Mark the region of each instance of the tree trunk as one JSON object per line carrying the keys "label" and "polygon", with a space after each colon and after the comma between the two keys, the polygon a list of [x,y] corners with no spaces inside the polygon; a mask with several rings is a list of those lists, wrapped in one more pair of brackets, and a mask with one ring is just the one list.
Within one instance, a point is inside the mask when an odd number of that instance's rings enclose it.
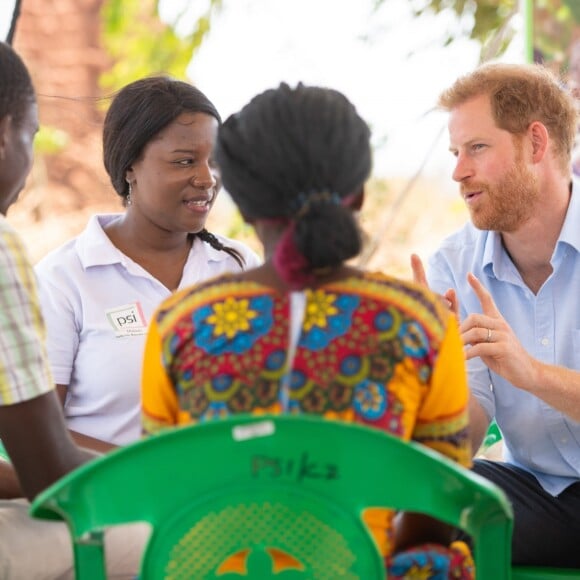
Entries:
{"label": "tree trunk", "polygon": [[110,66],[110,61],[100,43],[100,10],[105,0],[23,0],[13,45],[29,67],[38,96],[40,124],[44,128],[64,132],[65,142],[56,153],[43,153],[37,150],[33,172],[15,210],[38,220],[97,205],[120,206],[102,166],[101,137],[103,113],[98,99],[101,95],[98,80],[101,72]]}

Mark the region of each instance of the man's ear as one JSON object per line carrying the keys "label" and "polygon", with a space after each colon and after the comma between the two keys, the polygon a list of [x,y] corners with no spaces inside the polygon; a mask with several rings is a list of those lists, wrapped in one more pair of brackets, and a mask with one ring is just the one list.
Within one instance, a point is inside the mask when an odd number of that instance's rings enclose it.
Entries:
{"label": "man's ear", "polygon": [[6,155],[6,150],[9,144],[9,132],[12,122],[12,115],[5,115],[0,121],[0,161],[3,161]]}
{"label": "man's ear", "polygon": [[547,150],[549,139],[548,131],[544,124],[536,120],[535,122],[531,123],[528,129],[528,134],[530,138],[532,147],[532,157],[534,162],[538,162],[542,160]]}

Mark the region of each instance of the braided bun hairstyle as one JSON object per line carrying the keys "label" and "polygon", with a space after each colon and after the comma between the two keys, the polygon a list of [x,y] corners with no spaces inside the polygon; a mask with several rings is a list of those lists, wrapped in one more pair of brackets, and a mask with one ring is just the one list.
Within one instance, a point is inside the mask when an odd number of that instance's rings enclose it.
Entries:
{"label": "braided bun hairstyle", "polygon": [[371,171],[370,129],[344,95],[332,89],[299,85],[294,89],[283,83],[278,88],[268,90],[255,97],[238,113],[229,117],[220,128],[216,148],[216,160],[220,168],[224,186],[246,219],[253,220],[286,218],[291,225],[292,242],[299,254],[303,256],[310,271],[336,267],[361,252],[362,242],[355,216],[344,200],[360,192]]}

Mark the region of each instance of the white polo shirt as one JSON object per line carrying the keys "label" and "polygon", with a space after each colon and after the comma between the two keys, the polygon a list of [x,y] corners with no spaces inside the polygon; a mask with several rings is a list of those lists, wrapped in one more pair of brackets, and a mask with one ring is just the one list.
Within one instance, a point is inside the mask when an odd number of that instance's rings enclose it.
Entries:
{"label": "white polo shirt", "polygon": [[[163,284],[121,252],[111,242],[102,227],[117,218],[119,214],[93,215],[84,231],[77,237],[50,253],[38,263],[35,269],[38,276],[41,303],[48,334],[48,354],[55,383],[69,386],[64,410],[69,429],[119,445],[137,440],[140,436],[140,387],[143,350],[148,323],[157,306],[172,293]],[[196,237],[184,269],[179,289],[223,273],[240,271],[238,263],[226,252],[216,250]],[[256,254],[243,244],[215,234],[225,245],[237,249],[244,258],[247,269],[259,265],[260,261]]]}

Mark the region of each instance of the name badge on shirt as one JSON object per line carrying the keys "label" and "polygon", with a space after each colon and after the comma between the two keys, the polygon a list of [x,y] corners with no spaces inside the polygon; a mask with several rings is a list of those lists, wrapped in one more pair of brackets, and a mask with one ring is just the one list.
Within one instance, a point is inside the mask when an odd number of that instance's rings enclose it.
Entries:
{"label": "name badge on shirt", "polygon": [[128,304],[104,311],[108,320],[114,330],[117,337],[121,337],[142,335],[146,334],[147,328],[147,324],[140,303],[138,302],[132,304]]}

